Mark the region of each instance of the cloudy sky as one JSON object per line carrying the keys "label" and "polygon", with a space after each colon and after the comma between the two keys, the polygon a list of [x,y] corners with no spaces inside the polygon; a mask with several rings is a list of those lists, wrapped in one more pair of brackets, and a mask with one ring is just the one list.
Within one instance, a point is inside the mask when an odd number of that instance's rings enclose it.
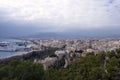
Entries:
{"label": "cloudy sky", "polygon": [[[64,32],[75,30],[73,31],[85,31],[83,30],[90,32],[90,30],[92,31],[97,30],[110,29],[107,34],[112,33],[116,34],[117,31],[120,30],[120,0],[0,0],[0,31],[4,36],[4,31],[8,30],[7,31],[10,35],[12,31],[13,30],[18,29],[24,32],[26,32],[26,31],[27,28],[29,32]],[[25,30],[21,30],[24,28]],[[18,33],[21,34],[21,32]],[[10,30],[11,32],[8,31]]]}

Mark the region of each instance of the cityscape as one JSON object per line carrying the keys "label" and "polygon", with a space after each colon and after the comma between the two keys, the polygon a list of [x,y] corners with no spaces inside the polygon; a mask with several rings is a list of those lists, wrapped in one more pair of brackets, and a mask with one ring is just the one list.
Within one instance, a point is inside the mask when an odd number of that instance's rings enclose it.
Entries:
{"label": "cityscape", "polygon": [[57,48],[70,51],[78,51],[82,50],[84,53],[95,52],[93,53],[98,53],[104,51],[111,51],[117,49],[119,49],[120,47],[120,39],[112,38],[105,38],[99,39],[95,38],[94,40],[94,38],[90,39],[48,39],[32,38],[29,38],[25,39],[20,39],[22,40],[18,42],[0,41],[0,51],[11,52],[23,51],[24,52],[35,51],[39,51],[44,50],[48,48]]}
{"label": "cityscape", "polygon": [[[116,54],[116,49],[119,49],[120,47],[120,39],[110,38],[103,38],[99,39],[95,38],[89,39],[48,39],[32,38],[27,38],[25,39],[21,39],[21,41],[17,42],[7,42],[1,41],[0,44],[0,51],[9,52],[24,52],[23,54],[27,53],[29,54],[30,52],[37,51],[43,51],[51,48],[55,48],[59,49],[54,52],[54,54],[58,57],[52,57],[48,56],[42,60],[40,59],[41,60],[37,59],[34,59],[34,62],[37,63],[37,62],[40,63],[44,64],[44,69],[46,70],[49,66],[53,65],[56,61],[61,60],[64,55],[68,56],[67,57],[67,59],[65,59],[65,60],[67,64],[67,66],[70,62],[70,57],[71,59],[74,55],[75,56],[79,58],[80,57],[84,57],[88,54],[90,53],[94,53],[95,55],[100,53],[101,52],[114,51]],[[15,56],[14,54],[13,56]],[[7,59],[7,56],[6,57]]]}
{"label": "cityscape", "polygon": [[0,80],[120,80],[120,0],[0,0]]}

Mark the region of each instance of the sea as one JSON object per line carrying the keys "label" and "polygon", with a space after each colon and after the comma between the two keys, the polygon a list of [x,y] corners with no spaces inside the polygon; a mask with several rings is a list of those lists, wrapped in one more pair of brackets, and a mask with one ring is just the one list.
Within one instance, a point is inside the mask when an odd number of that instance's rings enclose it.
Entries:
{"label": "sea", "polygon": [[[10,52],[0,51],[0,59],[7,58],[18,55],[26,54],[28,52]],[[14,42],[18,42],[23,40],[17,39],[7,39],[9,38],[3,39],[4,38],[1,39],[0,37],[0,41],[11,42],[11,43]]]}

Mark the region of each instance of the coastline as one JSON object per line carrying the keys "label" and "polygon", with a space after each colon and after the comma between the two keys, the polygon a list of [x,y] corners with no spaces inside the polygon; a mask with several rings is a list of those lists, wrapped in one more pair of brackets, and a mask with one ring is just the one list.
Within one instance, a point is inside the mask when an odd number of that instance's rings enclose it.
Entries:
{"label": "coastline", "polygon": [[[14,49],[19,48],[17,49],[21,48],[25,48],[23,46],[21,47],[20,45],[20,47],[15,44],[18,42],[22,42],[23,40],[22,39],[14,38],[0,38],[0,42],[2,43],[7,42],[9,43],[9,46],[4,48],[5,47],[1,47],[0,54],[0,59],[9,58],[14,56],[21,55],[29,53],[30,52],[24,51],[14,51]],[[8,44],[7,43],[7,45],[8,45]],[[13,51],[12,52],[12,50],[13,50]]]}
{"label": "coastline", "polygon": [[4,59],[13,57],[18,56],[20,56],[31,53],[36,50],[31,50],[33,51],[25,52],[17,52],[20,54],[16,54],[18,53],[8,56],[2,58],[0,55],[0,59]]}
{"label": "coastline", "polygon": [[[10,57],[0,59],[0,64],[6,64],[12,60],[15,59],[23,61],[27,60],[34,61],[34,59],[43,59],[50,55],[53,55],[54,53],[57,49],[56,48],[54,49],[53,47],[52,49],[42,50],[33,50],[29,52],[27,52],[23,54],[19,55],[9,56]],[[48,53],[49,52],[51,53]]]}
{"label": "coastline", "polygon": [[8,56],[4,58],[0,58],[0,64],[3,64],[8,62],[13,59],[17,59],[22,60],[23,58],[23,56],[27,56],[34,51],[30,51],[32,52],[28,52],[21,54],[17,54],[10,56]]}

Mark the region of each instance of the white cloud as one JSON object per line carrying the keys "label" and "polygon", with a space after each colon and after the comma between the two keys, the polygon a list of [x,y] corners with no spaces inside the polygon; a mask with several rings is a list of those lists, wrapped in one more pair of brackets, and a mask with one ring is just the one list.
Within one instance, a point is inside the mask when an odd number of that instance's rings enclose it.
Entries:
{"label": "white cloud", "polygon": [[120,14],[119,16],[120,10],[120,1],[118,0],[114,0],[111,2],[110,2],[111,0],[0,0],[0,8],[5,8],[8,12],[9,10],[9,15],[8,13],[9,18],[17,20],[31,21],[35,21],[47,23],[54,24],[61,26],[65,26],[76,25],[80,27],[80,28],[85,27],[90,28],[94,27],[109,26],[120,26],[120,24],[118,20],[120,20]]}

